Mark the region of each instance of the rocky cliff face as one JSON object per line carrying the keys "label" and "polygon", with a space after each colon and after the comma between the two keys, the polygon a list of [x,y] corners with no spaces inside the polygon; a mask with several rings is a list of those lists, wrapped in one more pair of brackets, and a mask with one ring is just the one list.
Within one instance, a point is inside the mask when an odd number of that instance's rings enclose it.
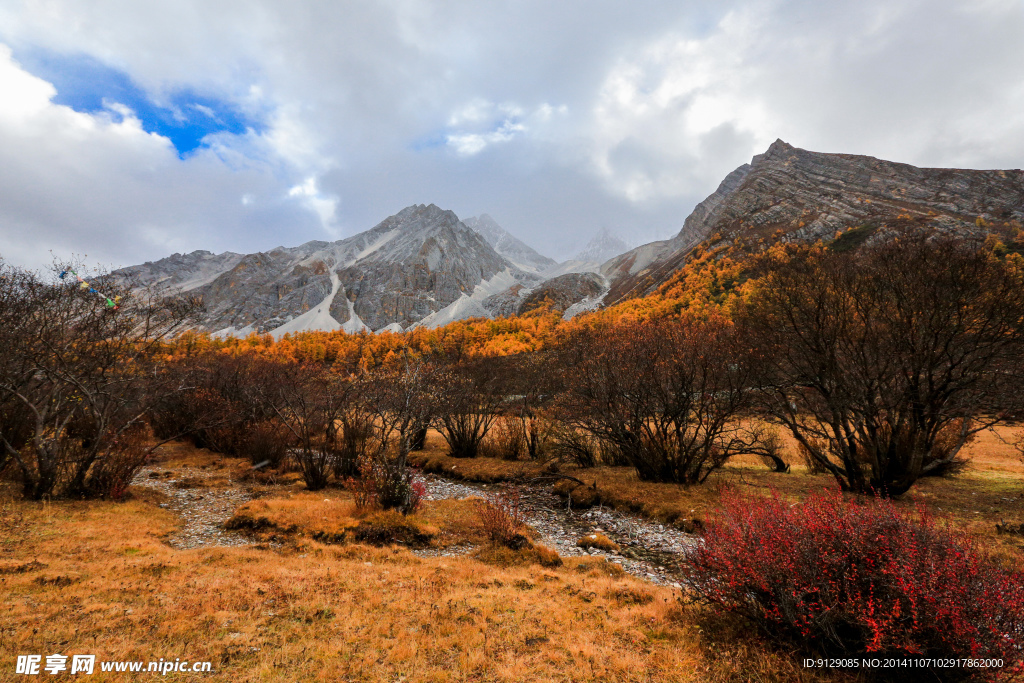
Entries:
{"label": "rocky cliff face", "polygon": [[994,170],[928,169],[856,155],[819,153],[798,149],[778,139],[763,153],[731,173],[714,193],[695,208],[676,237],[666,242],[645,245],[605,264],[601,270],[615,281],[605,302],[610,303],[652,291],[682,265],[691,247],[718,232],[725,238],[739,237],[787,240],[811,240],[831,238],[839,229],[868,224],[882,225],[903,216],[926,221],[936,229],[966,233],[979,232],[978,217],[987,223],[1024,220],[1024,172],[1017,170]]}
{"label": "rocky cliff face", "polygon": [[441,321],[479,312],[468,304],[520,283],[535,284],[540,278],[524,272],[495,251],[481,235],[464,225],[453,212],[433,206],[416,205],[405,209],[363,233],[335,242],[312,242],[293,248],[278,248],[266,253],[245,255],[202,252],[175,256],[119,271],[133,276],[145,284],[157,284],[202,296],[208,310],[202,327],[223,334],[246,334],[252,331],[280,334],[314,329],[355,331],[404,328],[428,319]]}
{"label": "rocky cliff face", "polygon": [[540,307],[550,305],[555,312],[564,313],[574,305],[585,300],[595,301],[605,290],[605,282],[603,277],[594,273],[571,273],[548,279],[535,288],[519,302],[516,312],[522,314],[536,309]]}

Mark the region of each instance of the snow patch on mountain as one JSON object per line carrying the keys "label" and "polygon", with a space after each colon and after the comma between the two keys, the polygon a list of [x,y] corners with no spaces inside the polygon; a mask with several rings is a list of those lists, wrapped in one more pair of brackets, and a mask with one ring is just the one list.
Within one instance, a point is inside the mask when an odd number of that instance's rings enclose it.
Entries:
{"label": "snow patch on mountain", "polygon": [[[276,340],[281,339],[285,334],[314,331],[333,331],[342,329],[348,330],[330,315],[329,310],[332,303],[341,286],[337,273],[332,270],[330,274],[332,288],[330,293],[321,303],[270,332]],[[346,324],[347,325],[356,321],[359,326],[365,327],[357,317],[352,317]],[[349,301],[350,312],[354,315],[351,309],[352,305]]]}
{"label": "snow patch on mountain", "polygon": [[476,286],[471,294],[465,294],[449,305],[425,317],[412,327],[422,326],[429,328],[437,328],[458,320],[475,317],[491,318],[491,314],[483,305],[484,300],[492,296],[503,292],[520,283],[511,270],[507,268],[489,279],[482,282]]}

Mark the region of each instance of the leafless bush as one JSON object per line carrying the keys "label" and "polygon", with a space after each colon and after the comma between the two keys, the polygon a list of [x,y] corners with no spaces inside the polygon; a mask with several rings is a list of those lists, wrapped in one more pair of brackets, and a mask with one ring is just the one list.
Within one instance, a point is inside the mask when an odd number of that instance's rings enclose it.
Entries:
{"label": "leafless bush", "polygon": [[824,452],[828,445],[822,441],[824,440],[816,439],[812,442],[812,450],[799,441],[797,445],[798,452],[803,462],[808,473],[813,474],[825,474],[830,472],[818,459],[813,456],[813,449],[819,452]]}
{"label": "leafless bush", "polygon": [[373,483],[376,503],[384,509],[397,509],[405,515],[414,510],[425,492],[423,484],[415,480],[407,465],[407,458],[415,437],[429,421],[434,407],[432,397],[436,387],[437,372],[433,366],[418,359],[405,358],[395,365],[378,369],[360,380],[359,401],[366,413],[371,433],[363,442],[363,452],[359,460],[360,477]]}
{"label": "leafless bush", "polygon": [[241,446],[239,454],[249,459],[253,465],[265,465],[272,469],[278,469],[286,458],[292,441],[291,435],[288,431],[278,420],[265,420],[257,423],[248,429]]}
{"label": "leafless bush", "polygon": [[577,330],[562,343],[559,355],[563,386],[555,405],[556,414],[567,426],[560,436],[562,448],[573,454],[578,464],[590,466],[596,463],[596,446],[585,442],[577,433],[585,433],[597,441],[614,447],[613,455],[629,462],[642,480],[691,484],[702,483],[732,455],[752,452],[754,437],[749,430],[737,426],[736,419],[749,408],[752,360],[728,320],[714,318],[621,322]]}
{"label": "leafless bush", "polygon": [[359,457],[367,451],[368,440],[373,437],[374,431],[371,417],[356,407],[343,407],[339,421],[341,426],[340,435],[334,455],[333,468],[335,476],[338,480],[343,480],[357,475],[359,471]]}
{"label": "leafless bush", "polygon": [[598,463],[599,445],[591,435],[572,426],[557,422],[553,422],[550,426],[549,439],[545,453],[552,459],[562,462],[570,462],[581,468],[595,467]]}
{"label": "leafless bush", "polygon": [[122,432],[115,438],[111,439],[109,449],[94,462],[88,481],[88,493],[92,495],[118,501],[126,496],[128,487],[138,472],[146,463],[151,453],[148,445],[151,439],[151,432],[145,425],[140,424]]}
{"label": "leafless bush", "polygon": [[[35,274],[0,264],[0,406],[6,414],[14,404],[33,415],[30,434],[0,427],[0,448],[19,468],[25,496],[36,500],[53,495],[95,495],[94,491],[108,489],[92,477],[107,477],[109,464],[101,463],[113,453],[121,454],[117,442],[143,418],[161,397],[181,390],[156,364],[152,354],[159,343],[193,319],[202,306],[197,300],[165,298],[101,275],[90,282],[77,282],[70,266],[55,266],[53,279],[47,282]],[[104,299],[95,287],[103,288]]]}
{"label": "leafless bush", "polygon": [[507,369],[502,363],[487,359],[464,359],[450,360],[441,368],[435,390],[435,423],[449,446],[449,455],[453,457],[476,457],[483,440],[487,435],[496,417],[499,406],[504,402],[508,389]]}
{"label": "leafless bush", "polygon": [[507,416],[499,416],[495,420],[487,436],[481,444],[481,455],[512,461],[518,460],[526,450],[527,444],[527,434],[522,420],[517,417]]}
{"label": "leafless bush", "polygon": [[515,487],[506,486],[499,491],[489,495],[478,503],[477,512],[482,525],[492,543],[516,549],[525,545],[529,542],[521,532],[525,525],[525,517],[524,512],[521,508],[521,498],[520,491]]}
{"label": "leafless bush", "polygon": [[753,382],[761,407],[792,434],[844,490],[888,496],[903,495],[921,477],[958,470],[957,458],[971,435],[1022,414],[1020,378],[1024,361],[1024,275],[1015,263],[970,240],[919,229],[876,240],[850,255],[814,246],[791,245],[763,257],[756,287],[740,302],[733,317],[759,361]]}

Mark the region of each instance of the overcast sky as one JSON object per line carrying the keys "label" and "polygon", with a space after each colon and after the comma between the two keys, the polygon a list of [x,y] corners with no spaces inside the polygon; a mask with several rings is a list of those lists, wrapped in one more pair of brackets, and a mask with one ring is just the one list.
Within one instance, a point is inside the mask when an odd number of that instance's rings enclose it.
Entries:
{"label": "overcast sky", "polygon": [[674,235],[695,203],[714,190],[725,174],[779,138],[804,149],[865,154],[919,165],[976,168],[1024,167],[1024,8],[1022,0],[699,1],[487,0],[448,1],[206,0],[0,0],[0,254],[11,263],[39,268],[55,256],[86,255],[88,262],[118,267],[195,249],[248,252],[354,235],[413,203],[434,203],[465,217],[487,212],[508,230],[552,258],[567,258],[604,226],[634,245]]}

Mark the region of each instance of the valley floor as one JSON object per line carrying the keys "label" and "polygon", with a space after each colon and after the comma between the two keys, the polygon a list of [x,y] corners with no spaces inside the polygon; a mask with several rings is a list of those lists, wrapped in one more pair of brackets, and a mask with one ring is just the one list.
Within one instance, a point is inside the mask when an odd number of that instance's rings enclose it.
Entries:
{"label": "valley floor", "polygon": [[[98,662],[180,660],[211,662],[211,673],[171,673],[180,681],[776,681],[859,680],[841,673],[823,674],[801,668],[802,653],[783,650],[738,623],[681,600],[680,590],[631,577],[610,555],[567,557],[559,567],[527,554],[489,552],[471,501],[431,500],[409,522],[424,539],[417,547],[369,545],[351,540],[354,530],[382,519],[356,511],[347,492],[336,488],[307,493],[292,474],[250,480],[246,463],[180,444],[168,444],[127,502],[66,501],[26,504],[9,487],[0,492],[0,680],[13,679],[18,655],[67,655],[95,654]],[[994,521],[1021,521],[1024,477],[1013,449],[985,436],[972,446],[974,469],[958,479],[924,481],[906,503],[925,502],[980,535],[1008,562],[1020,563],[1023,537],[994,534]],[[627,471],[611,468],[570,472],[603,492],[602,505],[634,510],[668,526],[707,517],[720,483],[776,490],[797,497],[828,483],[826,479],[798,471],[772,475],[756,462],[738,462],[708,486],[689,489],[636,482]],[[532,465],[489,460],[452,461],[435,442],[419,459],[429,469],[490,482],[530,473]],[[99,671],[88,680],[133,680],[151,675]],[[220,526],[227,517],[247,533],[229,531]],[[76,679],[66,671],[54,680]]]}

